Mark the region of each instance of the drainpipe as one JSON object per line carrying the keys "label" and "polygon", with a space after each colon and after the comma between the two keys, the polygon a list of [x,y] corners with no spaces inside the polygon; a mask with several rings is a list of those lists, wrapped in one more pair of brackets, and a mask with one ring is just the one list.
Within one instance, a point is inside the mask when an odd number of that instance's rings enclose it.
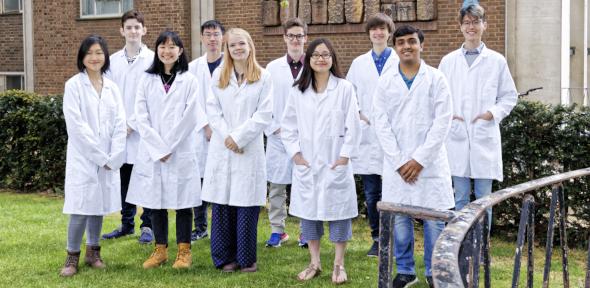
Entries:
{"label": "drainpipe", "polygon": [[24,89],[29,92],[34,92],[34,56],[33,52],[34,50],[33,27],[33,11],[32,0],[23,0],[23,13],[22,17],[23,21],[23,42],[24,66],[25,82]]}
{"label": "drainpipe", "polygon": [[588,32],[589,34],[588,27],[588,18],[589,0],[584,0],[584,22],[583,49],[583,93],[584,97],[583,104],[585,107],[590,105],[589,101],[588,88]]}
{"label": "drainpipe", "polygon": [[571,19],[570,10],[570,0],[562,0],[561,27],[561,85],[561,105],[570,105],[570,46],[570,23]]}

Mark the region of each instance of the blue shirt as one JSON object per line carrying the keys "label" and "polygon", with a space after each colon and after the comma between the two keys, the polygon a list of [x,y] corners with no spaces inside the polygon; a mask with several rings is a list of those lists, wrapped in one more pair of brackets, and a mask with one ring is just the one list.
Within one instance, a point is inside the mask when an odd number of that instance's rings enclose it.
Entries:
{"label": "blue shirt", "polygon": [[485,46],[483,42],[482,42],[478,48],[474,49],[466,49],[463,43],[462,47],[461,47],[463,54],[465,57],[469,66],[470,67],[482,51]]}
{"label": "blue shirt", "polygon": [[401,76],[408,88],[408,90],[410,89],[412,85],[416,75],[410,79],[409,80],[403,72],[402,73],[401,66],[398,65],[398,68]]}
{"label": "blue shirt", "polygon": [[387,47],[386,48],[378,57],[374,50],[372,50],[372,57],[373,59],[379,75],[381,75],[381,73],[387,60],[391,54],[393,48]]}

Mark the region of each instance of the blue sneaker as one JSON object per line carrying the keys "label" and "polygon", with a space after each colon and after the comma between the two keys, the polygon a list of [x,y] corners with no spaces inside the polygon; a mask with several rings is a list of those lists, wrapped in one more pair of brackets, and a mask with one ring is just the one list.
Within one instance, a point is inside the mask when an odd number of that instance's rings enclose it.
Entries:
{"label": "blue sneaker", "polygon": [[112,231],[112,232],[105,234],[103,234],[101,238],[104,240],[110,239],[114,239],[129,235],[133,235],[134,233],[134,229],[127,230],[123,230],[122,226],[119,226],[119,227]]}
{"label": "blue sneaker", "polygon": [[191,233],[191,242],[194,242],[201,239],[208,237],[208,235],[207,230],[197,231],[198,230],[193,230]]}
{"label": "blue sneaker", "polygon": [[269,240],[266,243],[266,247],[280,247],[282,243],[288,240],[289,238],[288,234],[286,233],[272,233]]}
{"label": "blue sneaker", "polygon": [[153,233],[151,228],[147,227],[142,227],[141,230],[141,234],[139,239],[139,243],[144,244],[150,244],[153,240],[154,238]]}
{"label": "blue sneaker", "polygon": [[304,238],[302,234],[300,234],[299,237],[298,246],[302,248],[308,248],[308,244],[306,240]]}

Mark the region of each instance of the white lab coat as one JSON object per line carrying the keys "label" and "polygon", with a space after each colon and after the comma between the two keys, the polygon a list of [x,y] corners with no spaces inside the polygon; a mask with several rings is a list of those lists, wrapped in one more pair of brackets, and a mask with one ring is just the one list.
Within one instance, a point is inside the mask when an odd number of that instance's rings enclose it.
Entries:
{"label": "white lab coat", "polygon": [[[373,95],[380,76],[374,63],[372,55],[372,49],[370,51],[354,59],[347,74],[347,80],[351,82],[355,87],[361,113],[367,117],[371,124],[361,120],[361,138],[358,157],[352,161],[353,170],[355,174],[369,175],[374,174],[382,175],[383,165],[383,151],[376,137],[374,129],[372,125],[373,111],[372,102],[373,104]],[[382,75],[392,67],[397,68],[397,64],[399,60],[394,50],[392,51],[385,64],[382,71]]]}
{"label": "white lab coat", "polygon": [[154,52],[144,45],[136,59],[132,64],[128,64],[123,48],[110,56],[110,69],[105,75],[110,79],[116,83],[121,93],[127,120],[127,126],[134,130],[132,133],[127,136],[125,155],[125,163],[134,164],[140,137],[137,128],[134,109],[137,86],[143,74],[152,64],[154,57]]}
{"label": "white lab coat", "polygon": [[[196,141],[195,128],[203,127],[206,123],[203,110],[197,100],[200,89],[197,81],[192,74],[187,72],[177,75],[170,88],[170,92],[166,93],[159,75],[145,73],[138,87],[135,108],[136,118],[140,139],[136,161],[131,177],[126,201],[144,207],[155,209],[181,209],[200,206],[202,202],[200,196],[200,175],[196,151]],[[159,160],[171,152],[171,156],[165,163]]]}
{"label": "white lab coat", "polygon": [[[94,215],[104,215],[121,210],[119,167],[124,163],[125,137],[126,139],[125,114],[120,93],[115,83],[103,77],[103,86],[100,96],[94,89],[87,74],[83,72],[72,77],[66,82],[63,103],[63,111],[66,123],[68,138],[66,162],[65,191],[65,201],[62,213],[69,214]],[[105,170],[105,164],[112,170]]]}
{"label": "white lab coat", "polygon": [[[511,111],[517,100],[517,91],[505,59],[502,55],[484,46],[481,52],[470,68],[460,48],[442,58],[439,68],[448,79],[453,97],[454,115],[463,117],[466,121],[454,120],[446,143],[452,176],[464,177],[503,180],[503,174],[501,144],[501,138],[499,124]],[[492,121],[479,120],[474,123],[471,122],[476,116],[490,110],[493,116]]]}
{"label": "white lab coat", "polygon": [[[196,78],[199,82],[200,91],[198,101],[206,113],[206,99],[211,92],[210,89],[212,76],[209,70],[207,59],[207,53],[189,63],[189,70]],[[200,170],[200,177],[203,178],[205,171],[209,141],[206,139],[205,130],[200,128],[197,132],[197,154]]]}
{"label": "white lab coat", "polygon": [[[271,75],[273,86],[273,110],[272,121],[265,131],[265,135],[267,136],[266,151],[267,180],[272,183],[279,184],[291,184],[292,178],[292,159],[288,155],[282,142],[280,134],[272,134],[281,127],[281,121],[288,96],[295,80],[292,76],[290,65],[287,61],[286,55],[270,62],[267,66],[267,70]],[[298,77],[300,77],[303,66],[299,72]]]}
{"label": "white lab coat", "polygon": [[[382,201],[435,209],[449,209],[455,206],[451,184],[451,178],[446,150],[444,144],[451,124],[452,114],[452,101],[447,81],[441,72],[422,61],[420,68],[409,91],[403,80],[398,67],[394,67],[382,75],[376,90],[373,106],[375,131],[384,151],[383,178]],[[424,167],[414,184],[408,184],[403,180],[398,172],[400,167],[413,158]]]}
{"label": "white lab coat", "polygon": [[[211,89],[212,91],[207,100],[207,112],[210,126],[213,131],[210,143],[203,187],[202,200],[218,204],[243,207],[262,206],[266,205],[266,174],[263,132],[271,121],[272,113],[272,82],[269,72],[263,69],[259,81],[249,84],[245,81],[239,87],[234,72],[229,84],[225,89],[218,88],[220,73],[223,67],[220,67],[214,71]],[[224,142],[227,136],[231,137],[243,152],[242,154],[235,153],[225,147]]]}
{"label": "white lab coat", "polygon": [[331,75],[325,93],[316,93],[311,86],[303,93],[296,87],[292,88],[287,103],[282,121],[282,139],[289,157],[293,157],[296,153],[301,152],[304,159],[310,164],[309,168],[303,165],[294,165],[289,213],[294,216],[309,220],[332,221],[352,218],[358,216],[356,190],[352,167],[350,164],[331,169],[332,165],[341,157],[354,158],[358,152],[358,147],[360,140],[360,122],[357,103],[354,88],[350,82]]}

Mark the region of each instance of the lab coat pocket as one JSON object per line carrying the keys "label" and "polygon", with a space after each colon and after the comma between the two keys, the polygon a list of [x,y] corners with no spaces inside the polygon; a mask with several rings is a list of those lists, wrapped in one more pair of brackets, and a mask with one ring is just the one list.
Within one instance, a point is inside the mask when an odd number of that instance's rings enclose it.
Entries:
{"label": "lab coat pocket", "polygon": [[312,187],[312,180],[313,180],[311,176],[312,175],[311,168],[308,167],[304,165],[294,165],[292,180],[294,185],[299,189],[296,190],[303,191],[311,191]]}
{"label": "lab coat pocket", "polygon": [[190,179],[197,175],[198,169],[197,158],[195,153],[189,152],[178,153],[177,162],[177,173],[178,179]]}
{"label": "lab coat pocket", "polygon": [[330,113],[330,123],[329,136],[337,137],[345,135],[344,134],[344,130],[345,126],[344,119],[344,112],[341,110],[332,110]]}
{"label": "lab coat pocket", "polygon": [[[348,173],[348,165],[338,165],[333,169],[329,169],[329,176],[330,174],[328,186],[332,189],[338,191],[342,191],[347,190],[349,184]],[[334,200],[336,200],[342,197],[338,197]]]}
{"label": "lab coat pocket", "polygon": [[449,137],[450,139],[458,141],[463,140],[467,138],[467,131],[466,129],[465,122],[460,120],[454,120],[453,119],[451,128],[449,133]]}
{"label": "lab coat pocket", "polygon": [[488,121],[479,119],[475,122],[474,129],[474,138],[478,140],[484,140],[489,142],[487,143],[494,143],[497,141],[497,137],[495,137],[496,131],[496,126],[494,121]]}
{"label": "lab coat pocket", "polygon": [[361,125],[361,145],[369,145],[371,144],[373,139],[371,139],[371,130],[370,132],[371,127],[366,121],[360,120]]}

